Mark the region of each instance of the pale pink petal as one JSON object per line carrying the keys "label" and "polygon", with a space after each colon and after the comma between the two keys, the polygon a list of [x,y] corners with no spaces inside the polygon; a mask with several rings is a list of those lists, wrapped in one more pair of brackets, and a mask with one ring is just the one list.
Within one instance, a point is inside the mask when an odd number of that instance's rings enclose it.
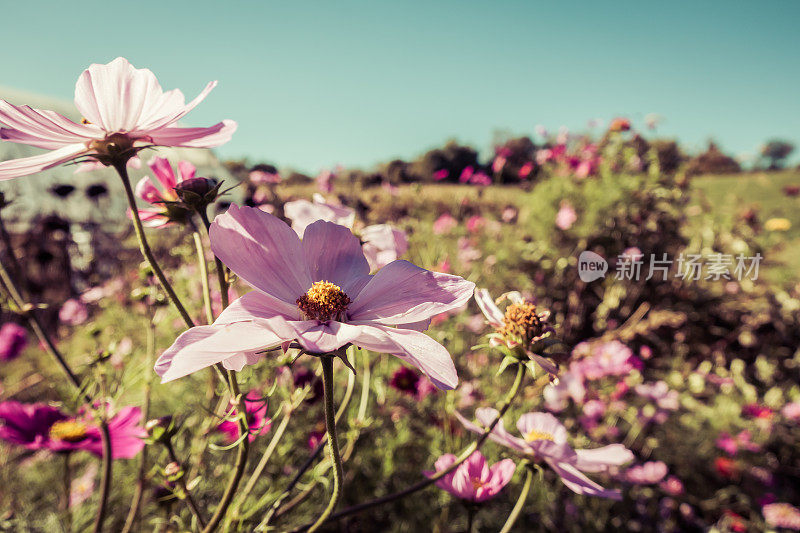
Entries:
{"label": "pale pink petal", "polygon": [[147,163],[156,178],[167,191],[172,190],[177,185],[177,181],[173,171],[172,166],[167,158],[156,156]]}
{"label": "pale pink petal", "polygon": [[[158,129],[175,123],[187,114],[206,98],[209,93],[216,87],[218,81],[213,81],[208,83],[201,93],[187,104],[183,104],[185,100],[182,93],[178,90],[169,91],[164,95],[171,99],[163,104],[161,107],[154,109],[149,116],[143,116],[138,125],[139,130],[146,131]],[[179,105],[172,105],[179,101]]]}
{"label": "pale pink petal", "polygon": [[145,201],[151,204],[156,204],[163,201],[162,195],[162,191],[156,187],[147,175],[139,180],[135,188],[135,195]]}
{"label": "pale pink petal", "polygon": [[[514,436],[506,430],[503,420],[501,419],[496,424],[490,435],[490,439],[498,443],[520,452],[524,453],[528,453],[532,450],[524,440]],[[493,408],[478,408],[475,412],[476,420],[485,428],[490,427],[499,416],[499,412]],[[484,429],[479,429],[478,433],[482,433]]]}
{"label": "pale pink petal", "polygon": [[539,433],[551,437],[551,440],[557,444],[564,444],[567,440],[567,432],[565,427],[550,413],[529,413],[521,415],[517,423],[517,427],[524,438],[532,432]]}
{"label": "pale pink petal", "polygon": [[264,353],[256,352],[242,352],[223,360],[222,363],[223,367],[228,370],[232,370],[239,372],[247,365],[254,365],[264,357]]}
{"label": "pale pink petal", "polygon": [[310,321],[294,322],[289,323],[295,328],[297,341],[308,352],[321,354],[333,352],[339,348],[357,340],[362,333],[363,327],[332,321],[325,323],[321,323],[315,320]]}
{"label": "pale pink petal", "polygon": [[302,244],[296,233],[288,226],[277,218],[256,208],[239,207],[234,204],[224,214],[217,216],[210,229],[210,238],[212,250],[226,265],[243,279],[263,292],[276,297],[290,304],[296,304],[296,300],[306,292],[313,282],[307,268]]}
{"label": "pale pink petal", "polygon": [[560,477],[563,483],[571,490],[577,494],[607,498],[617,500],[621,500],[621,493],[617,490],[608,490],[588,478],[572,465],[568,463],[547,461]]}
{"label": "pale pink petal", "polygon": [[476,489],[471,480],[467,469],[463,463],[453,472],[453,476],[451,482],[451,488],[449,492],[461,499],[468,500],[474,500]]}
{"label": "pale pink petal", "polygon": [[190,329],[179,336],[171,347],[160,356],[155,366],[156,373],[162,377],[162,383],[169,382],[243,353],[251,353],[271,349],[294,337],[296,331],[281,317],[274,317],[270,319],[255,319],[249,322],[240,322],[224,325],[198,326]]}
{"label": "pale pink petal", "polygon": [[516,463],[511,459],[506,459],[493,464],[489,470],[488,483],[477,490],[476,501],[485,501],[497,495],[511,480],[516,469]]}
{"label": "pale pink petal", "polygon": [[196,167],[188,161],[182,160],[177,163],[178,165],[179,173],[182,181],[191,179],[195,177],[196,171]]}
{"label": "pale pink petal", "polygon": [[457,276],[432,272],[418,267],[404,260],[397,260],[378,271],[355,299],[348,310],[351,320],[369,320],[388,325],[419,322],[444,312],[458,308],[466,303],[473,294],[474,284]]}
{"label": "pale pink petal", "polygon": [[[162,209],[137,209],[139,217],[144,226],[153,228],[160,227],[167,225],[171,222],[169,218]],[[128,217],[132,219],[132,215],[129,208],[127,212]]]}
{"label": "pale pink petal", "polygon": [[446,348],[425,334],[411,330],[404,330],[376,325],[363,325],[360,333],[353,343],[363,348],[374,351],[392,354],[420,369],[438,388],[446,390],[454,389],[458,383],[457,373],[451,357]]}
{"label": "pale pink petal", "polygon": [[16,106],[0,98],[0,124],[5,124],[9,128],[0,128],[0,139],[29,145],[47,149],[57,149],[64,146],[88,141],[103,134],[95,128],[75,123],[53,111],[35,109],[28,106]]}
{"label": "pale pink petal", "polygon": [[0,181],[16,178],[32,174],[54,167],[71,160],[81,154],[86,152],[88,148],[83,144],[71,144],[55,150],[38,155],[25,158],[16,159],[0,162]]}
{"label": "pale pink petal", "polygon": [[202,128],[167,127],[152,131],[146,132],[149,139],[153,144],[161,146],[198,148],[213,148],[228,142],[237,128],[237,123],[231,120],[225,120],[213,126]]}
{"label": "pale pink petal", "polygon": [[487,289],[477,289],[474,294],[474,298],[480,309],[491,326],[498,327],[503,326],[504,315],[500,310],[491,297]]}
{"label": "pale pink petal", "polygon": [[338,285],[352,300],[356,295],[354,289],[365,281],[358,279],[368,276],[370,269],[362,251],[359,241],[348,228],[331,222],[317,221],[307,227],[303,236],[303,247],[306,261],[312,280],[317,281],[324,280]]}
{"label": "pale pink petal", "polygon": [[222,325],[251,320],[255,318],[271,318],[275,316],[282,316],[288,320],[295,321],[300,319],[299,309],[295,303],[290,304],[273,296],[264,293],[256,289],[233,301],[214,321],[214,325]]}
{"label": "pale pink petal", "polygon": [[575,465],[577,469],[587,472],[600,472],[608,470],[609,466],[620,466],[635,459],[633,453],[621,444],[612,444],[603,447],[592,449],[579,449],[575,450],[577,458]]}

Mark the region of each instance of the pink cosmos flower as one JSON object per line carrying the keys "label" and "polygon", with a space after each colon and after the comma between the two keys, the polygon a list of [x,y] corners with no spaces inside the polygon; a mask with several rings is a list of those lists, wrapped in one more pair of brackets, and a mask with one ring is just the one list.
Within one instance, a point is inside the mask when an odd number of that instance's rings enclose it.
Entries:
{"label": "pink cosmos flower", "polygon": [[51,168],[81,156],[108,156],[110,152],[135,151],[137,147],[151,145],[179,147],[208,148],[216,147],[229,141],[237,126],[235,122],[226,120],[208,128],[179,128],[175,124],[201,102],[216,85],[213,81],[193,100],[186,104],[182,93],[178,89],[164,93],[152,72],[146,69],[136,69],[125,59],[120,57],[105,65],[93,64],[78,78],[75,93],[75,105],[84,117],[83,123],[76,123],[52,111],[35,109],[28,106],[15,106],[0,99],[0,123],[8,127],[0,128],[0,139],[51,150],[40,155],[0,163],[0,180],[16,178]]}
{"label": "pink cosmos flower", "polygon": [[520,179],[525,179],[530,175],[534,168],[534,163],[530,161],[523,164],[518,171],[518,175]]}
{"label": "pink cosmos flower", "polygon": [[65,301],[59,311],[59,320],[63,323],[72,326],[80,325],[88,320],[89,314],[87,306],[79,299],[72,298]]}
{"label": "pink cosmos flower", "polygon": [[13,322],[6,322],[0,329],[0,360],[5,361],[9,361],[18,357],[24,349],[28,343],[27,336],[27,330],[23,327]]}
{"label": "pink cosmos flower", "polygon": [[684,493],[684,489],[683,484],[680,479],[673,475],[671,475],[659,483],[660,488],[672,496],[678,496]]}
{"label": "pink cosmos flower", "polygon": [[769,526],[788,529],[796,531],[800,531],[800,510],[788,503],[770,503],[762,507],[762,512],[766,522]]}
{"label": "pink cosmos flower", "polygon": [[571,228],[573,224],[577,221],[577,215],[573,207],[569,202],[563,201],[557,214],[556,213],[555,223],[558,228],[565,231]]}
{"label": "pink cosmos flower", "polygon": [[462,171],[459,177],[459,183],[468,183],[472,177],[475,171],[473,166],[466,166]]}
{"label": "pink cosmos flower", "polygon": [[650,461],[639,465],[633,466],[627,469],[624,475],[625,480],[632,484],[645,485],[658,483],[664,479],[668,471],[667,465],[660,461]]}
{"label": "pink cosmos flower", "polygon": [[[180,179],[177,178],[168,159],[163,157],[153,157],[148,164],[156,179],[154,180],[149,176],[144,177],[136,184],[135,195],[154,207],[143,209],[138,209],[138,213],[144,225],[148,227],[161,227],[169,225],[177,218],[182,217],[186,211],[182,208],[177,208],[169,204],[179,199],[175,189],[178,185],[195,177],[196,167],[188,161],[178,161],[178,170]],[[129,210],[128,217],[132,216]]]}
{"label": "pink cosmos flower", "polygon": [[409,245],[406,233],[388,224],[380,224],[366,227],[361,232],[361,238],[364,244],[362,246],[364,254],[370,266],[371,271],[375,271],[398,259],[407,252]]}
{"label": "pink cosmos flower", "polygon": [[471,233],[477,233],[481,231],[486,224],[486,219],[479,215],[474,215],[467,220],[466,225],[467,230]]}
{"label": "pink cosmos flower", "polygon": [[757,404],[758,403],[752,403],[746,405],[742,407],[742,415],[749,418],[753,418],[766,420],[770,420],[773,416],[773,411],[769,407]]}
{"label": "pink cosmos flower", "polygon": [[468,183],[475,185],[482,186],[488,186],[492,184],[492,180],[490,176],[482,171],[480,171],[475,173],[469,178]]}
{"label": "pink cosmos flower", "polygon": [[95,480],[98,469],[97,462],[91,462],[87,467],[85,471],[80,477],[73,479],[70,485],[69,505],[70,509],[76,507],[87,500],[94,494],[95,484]]}
{"label": "pink cosmos flower", "polygon": [[550,411],[555,412],[563,411],[567,406],[569,398],[577,404],[581,404],[584,400],[586,396],[586,389],[582,378],[568,371],[560,375],[557,383],[551,383],[545,386],[543,393],[546,408]]}
{"label": "pink cosmos flower", "polygon": [[337,172],[341,169],[338,167],[334,170],[324,169],[320,172],[316,178],[317,187],[320,191],[324,193],[328,193],[332,192],[333,188],[333,183],[337,176]]}
{"label": "pink cosmos flower", "polygon": [[447,349],[422,333],[434,315],[463,306],[473,294],[474,284],[456,276],[430,272],[403,260],[394,261],[372,276],[358,240],[346,227],[320,220],[308,226],[301,241],[296,232],[275,217],[257,209],[232,205],[226,213],[217,217],[209,230],[212,250],[230,269],[256,289],[233,302],[212,325],[195,327],[182,334],[156,363],[156,371],[166,383],[220,362],[228,369],[240,369],[259,360],[266,351],[296,341],[309,353],[329,353],[351,344],[373,351],[393,354],[423,371],[439,388],[452,389],[458,383],[455,368]]}
{"label": "pink cosmos flower", "polygon": [[[268,432],[271,428],[272,422],[270,418],[266,416],[268,409],[268,402],[258,391],[252,390],[245,396],[246,414],[248,423],[249,433],[248,439],[252,443],[257,436]],[[228,442],[235,442],[240,436],[239,432],[238,421],[234,419],[236,416],[236,410],[234,406],[226,419],[218,425],[217,429],[226,435]]]}
{"label": "pink cosmos flower", "polygon": [[449,177],[449,171],[446,169],[440,169],[433,172],[433,177],[435,181],[440,181]]}
{"label": "pink cosmos flower", "polygon": [[493,173],[497,174],[503,169],[507,162],[507,157],[502,155],[498,155],[493,161],[492,165],[492,169]]}
{"label": "pink cosmos flower", "polygon": [[756,452],[760,451],[761,447],[756,443],[752,442],[750,430],[743,430],[734,436],[722,431],[716,441],[717,447],[732,456],[734,456],[741,450]]}
{"label": "pink cosmos flower", "polygon": [[[56,452],[84,450],[101,457],[102,453],[101,433],[98,425],[89,414],[76,417],[71,417],[54,408],[42,403],[30,404],[23,404],[13,401],[0,402],[0,438],[32,450],[44,449]],[[144,446],[145,430],[140,426],[141,410],[137,407],[125,407],[109,420],[108,426],[111,437],[112,456],[114,459],[131,458],[137,455]]]}
{"label": "pink cosmos flower", "polygon": [[434,222],[432,228],[434,234],[438,235],[449,234],[452,230],[458,226],[457,220],[449,213],[443,213]]}
{"label": "pink cosmos flower", "polygon": [[[570,371],[588,380],[597,380],[607,376],[619,376],[628,374],[637,366],[638,359],[629,348],[617,340],[609,341],[593,347],[590,356],[573,362],[570,366]],[[582,343],[575,347],[574,351],[580,351]]]}
{"label": "pink cosmos flower", "polygon": [[[567,430],[552,414],[531,412],[523,415],[518,419],[517,427],[522,437],[516,437],[507,432],[501,419],[489,435],[490,439],[513,450],[518,453],[533,460],[546,462],[560,477],[563,483],[575,493],[619,500],[621,496],[620,491],[605,489],[585,476],[582,472],[610,472],[633,459],[633,454],[626,448],[618,443],[594,449],[573,449],[567,443]],[[474,424],[456,412],[456,416],[466,429],[480,434],[498,418],[499,412],[492,408],[480,408],[474,413],[481,426]]]}
{"label": "pink cosmos flower", "polygon": [[[436,482],[436,486],[446,491],[460,499],[472,502],[482,502],[496,497],[510,481],[516,469],[516,465],[512,459],[501,460],[490,467],[487,460],[478,450],[471,454],[469,458]],[[435,471],[424,471],[425,477],[431,477],[437,472],[445,470],[457,462],[457,457],[452,454],[444,454],[435,463]]]}
{"label": "pink cosmos flower", "polygon": [[284,213],[286,217],[292,221],[292,227],[298,234],[302,236],[306,228],[314,222],[321,220],[335,223],[335,224],[352,227],[355,221],[355,210],[345,206],[330,203],[326,203],[325,198],[320,194],[317,193],[313,195],[313,203],[306,200],[299,200],[288,202],[284,205]]}
{"label": "pink cosmos flower", "polygon": [[670,390],[666,382],[660,380],[654,383],[640,384],[635,386],[635,390],[637,394],[652,401],[661,409],[673,411],[679,409],[679,392]]}
{"label": "pink cosmos flower", "polygon": [[280,183],[282,179],[281,175],[277,172],[271,172],[263,170],[253,170],[248,174],[248,178],[253,184],[260,185],[272,185]]}

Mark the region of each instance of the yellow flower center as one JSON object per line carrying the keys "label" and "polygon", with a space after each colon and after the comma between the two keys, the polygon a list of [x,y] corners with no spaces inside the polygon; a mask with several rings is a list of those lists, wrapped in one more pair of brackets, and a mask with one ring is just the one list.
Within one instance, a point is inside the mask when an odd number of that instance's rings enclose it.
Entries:
{"label": "yellow flower center", "polygon": [[482,481],[478,478],[470,478],[470,481],[473,487],[476,491],[481,488],[487,483],[483,481]]}
{"label": "yellow flower center", "polygon": [[524,435],[524,439],[528,442],[532,442],[536,441],[543,440],[553,441],[554,439],[552,434],[535,430],[532,430]]}
{"label": "yellow flower center", "polygon": [[514,340],[518,342],[529,342],[533,339],[543,334],[546,328],[544,322],[537,313],[536,306],[529,302],[523,302],[519,303],[513,303],[506,308],[502,326],[496,330],[506,338]]}
{"label": "yellow flower center", "polygon": [[82,422],[75,420],[64,420],[53,423],[49,431],[49,435],[52,440],[57,440],[69,442],[79,442],[86,438],[87,434],[87,426]]}
{"label": "yellow flower center", "polygon": [[350,299],[339,286],[327,281],[319,281],[312,284],[306,294],[297,299],[296,303],[306,318],[310,319],[323,321],[336,320],[344,320],[346,316],[345,312],[351,301]]}
{"label": "yellow flower center", "polygon": [[91,121],[90,121],[84,117],[82,117],[81,122],[81,123],[85,125],[90,124],[91,124]]}

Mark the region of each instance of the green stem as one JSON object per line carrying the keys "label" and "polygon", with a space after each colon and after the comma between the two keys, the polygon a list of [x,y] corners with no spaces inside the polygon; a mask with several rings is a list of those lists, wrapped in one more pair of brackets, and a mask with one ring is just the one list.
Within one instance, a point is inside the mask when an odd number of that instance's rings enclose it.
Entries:
{"label": "green stem", "polygon": [[[184,499],[191,513],[195,518],[201,528],[205,527],[206,523],[186,484],[186,473],[184,470],[184,475],[179,478],[178,482],[183,493]],[[179,460],[172,444],[171,440],[167,438],[164,443],[171,461],[179,465],[183,470],[183,463]]]}
{"label": "green stem", "polygon": [[[28,322],[31,328],[43,344],[46,352],[54,358],[76,391],[83,399],[87,405],[93,405],[94,400],[85,390],[77,376],[72,370],[44,328],[35,311],[35,307],[23,298],[14,280],[0,261],[0,278],[9,295]],[[103,455],[102,461],[103,467],[98,508],[93,527],[94,533],[102,531],[104,519],[106,514],[112,474],[111,445],[110,432],[104,415],[100,419],[100,427]],[[13,253],[12,249],[7,252]]]}
{"label": "green stem", "polygon": [[333,471],[333,488],[330,500],[324,511],[309,529],[310,533],[318,530],[332,514],[342,494],[343,485],[342,480],[343,476],[341,458],[339,454],[338,441],[336,431],[335,411],[333,395],[333,357],[329,355],[322,355],[321,360],[323,372],[324,406],[328,439],[328,445],[331,462],[334,466]]}
{"label": "green stem", "polygon": [[[477,440],[463,450],[454,463],[448,468],[438,472],[430,477],[415,484],[401,491],[344,509],[332,515],[331,519],[335,520],[358,513],[367,509],[395,501],[408,496],[431,485],[455,469],[462,463],[467,460],[472,453],[480,448],[488,438],[490,434],[508,409],[521,388],[525,372],[525,365],[518,364],[514,383],[503,401],[496,419],[484,431]],[[309,526],[305,525],[294,531],[305,531]]]}
{"label": "green stem", "polygon": [[240,439],[234,471],[229,481],[222,498],[215,512],[204,529],[202,533],[209,533],[215,530],[225,515],[232,501],[245,470],[249,448],[249,425],[247,420],[246,405],[244,396],[240,392],[235,371],[229,369],[227,372],[232,396],[237,399],[237,411],[239,418],[239,429]]}
{"label": "green stem", "polygon": [[70,460],[71,452],[65,452],[64,455],[63,477],[64,499],[64,516],[65,530],[67,533],[71,532],[72,526],[72,518],[70,506],[71,482],[71,467]]}
{"label": "green stem", "polygon": [[509,533],[517,520],[523,508],[531,487],[533,476],[532,468],[526,468],[526,478],[520,495],[515,505],[500,532],[501,533]]}
{"label": "green stem", "polygon": [[[220,294],[222,306],[223,309],[227,308],[229,303],[228,290],[229,285],[227,279],[225,268],[220,259],[215,256],[215,263],[218,280],[220,287]],[[199,215],[202,221],[210,239],[210,224],[206,210],[199,211]]]}
{"label": "green stem", "polygon": [[193,237],[196,249],[203,293],[204,306],[206,315],[207,324],[211,324],[214,320],[214,316],[212,304],[210,296],[210,292],[208,276],[208,269],[206,261],[204,248],[201,236],[199,232],[193,232]]}
{"label": "green stem", "polygon": [[126,194],[130,209],[134,227],[141,251],[171,302],[177,310],[186,324],[186,326],[190,328],[194,326],[193,320],[179,299],[173,288],[158,264],[147,241],[142,223],[139,216],[135,198],[128,174],[125,160],[114,164],[114,167],[118,173],[122,181]]}

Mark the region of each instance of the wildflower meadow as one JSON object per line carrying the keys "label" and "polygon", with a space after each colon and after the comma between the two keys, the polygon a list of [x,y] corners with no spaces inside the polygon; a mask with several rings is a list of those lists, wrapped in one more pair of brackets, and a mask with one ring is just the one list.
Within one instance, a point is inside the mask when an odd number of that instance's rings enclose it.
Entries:
{"label": "wildflower meadow", "polygon": [[[0,162],[0,531],[212,532],[745,531],[800,530],[800,172],[784,167],[792,146],[764,146],[761,164],[747,170],[713,144],[696,155],[658,133],[661,116],[619,117],[575,131],[534,125],[525,134],[497,136],[489,154],[454,140],[411,159],[387,161],[370,170],[333,165],[314,176],[251,160],[201,159],[237,137],[237,116],[214,116],[202,127],[183,126],[218,86],[213,80],[189,100],[180,89],[165,90],[152,70],[121,57],[77,71],[73,120],[58,111],[0,99],[0,145],[37,149]],[[96,176],[93,192],[77,212],[66,209],[86,176]],[[60,172],[58,182],[34,194],[23,184],[45,172]]]}

